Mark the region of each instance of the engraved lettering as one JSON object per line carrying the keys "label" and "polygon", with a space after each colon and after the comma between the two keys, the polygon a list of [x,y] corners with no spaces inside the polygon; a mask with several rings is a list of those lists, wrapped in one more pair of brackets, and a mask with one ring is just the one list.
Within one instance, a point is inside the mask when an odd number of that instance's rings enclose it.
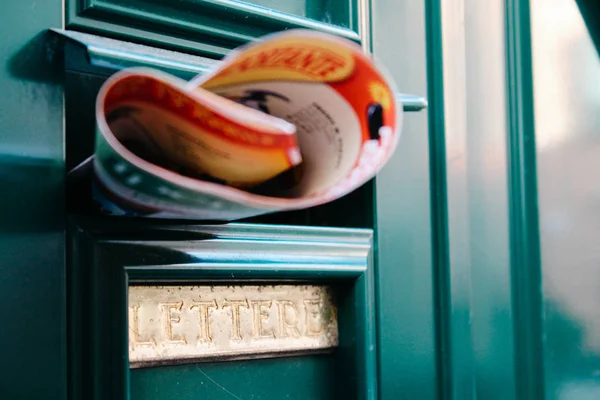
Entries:
{"label": "engraved lettering", "polygon": [[181,323],[181,318],[180,314],[183,306],[183,302],[182,302],[170,303],[162,303],[161,306],[163,310],[163,320],[164,336],[166,339],[166,341],[172,344],[187,344],[187,341],[184,336],[173,336],[173,325]]}
{"label": "engraved lettering", "polygon": [[219,285],[187,285],[149,286],[137,285],[129,287],[128,313],[129,327],[129,364],[131,368],[155,365],[167,365],[207,360],[252,357],[259,354],[263,357],[277,356],[295,352],[308,352],[321,351],[338,345],[338,327],[334,291],[329,286],[297,285],[231,285],[226,283]]}
{"label": "engraved lettering", "polygon": [[253,338],[257,339],[260,338],[271,338],[275,337],[274,332],[266,333],[264,330],[264,326],[263,324],[265,320],[269,319],[269,310],[272,304],[272,300],[253,300],[249,302],[252,306],[253,316]]}
{"label": "engraved lettering", "polygon": [[315,336],[321,334],[323,331],[323,323],[320,311],[321,311],[322,303],[320,299],[305,299],[304,301],[306,313],[306,336]]}
{"label": "engraved lettering", "polygon": [[199,342],[212,342],[212,338],[210,332],[209,313],[209,309],[219,309],[215,299],[211,301],[199,302],[193,303],[190,307],[190,311],[198,307],[200,320],[199,324],[200,328],[200,332],[198,338]]}
{"label": "engraved lettering", "polygon": [[[277,302],[279,311],[279,329],[281,337],[286,337],[290,336],[290,332],[292,337],[299,337],[300,333],[297,326],[299,321],[298,320],[298,311],[296,306],[293,301],[285,300],[281,300]],[[289,309],[293,310],[293,318],[290,317]]]}
{"label": "engraved lettering", "polygon": [[240,307],[245,307],[243,308],[249,309],[248,300],[223,300],[223,308],[227,307],[231,307],[232,316],[231,339],[234,340],[241,340],[240,325]]}
{"label": "engraved lettering", "polygon": [[140,346],[155,346],[155,342],[153,338],[143,338],[140,333],[139,322],[139,314],[140,304],[128,308],[130,309],[129,316],[131,320],[130,325],[130,341],[133,347]]}

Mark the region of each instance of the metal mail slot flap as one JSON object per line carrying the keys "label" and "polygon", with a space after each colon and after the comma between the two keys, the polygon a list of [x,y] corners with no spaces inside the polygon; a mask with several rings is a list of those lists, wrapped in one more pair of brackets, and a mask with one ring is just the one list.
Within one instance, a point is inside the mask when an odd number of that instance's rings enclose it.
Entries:
{"label": "metal mail slot flap", "polygon": [[[190,79],[196,75],[204,73],[214,66],[217,61],[203,57],[166,50],[138,44],[102,37],[95,35],[73,31],[58,29],[51,29],[51,31],[79,50],[80,54],[66,54],[66,69],[79,72],[110,74],[127,67],[140,66],[158,69],[185,79]],[[403,104],[404,111],[411,112],[419,111],[427,107],[427,100],[419,96],[407,94],[396,94],[397,100]]]}

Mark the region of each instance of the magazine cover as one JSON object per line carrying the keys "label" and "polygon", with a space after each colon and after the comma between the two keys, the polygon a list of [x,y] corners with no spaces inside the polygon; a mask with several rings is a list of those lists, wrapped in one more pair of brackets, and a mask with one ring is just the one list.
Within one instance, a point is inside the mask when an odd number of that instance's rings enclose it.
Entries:
{"label": "magazine cover", "polygon": [[332,35],[306,30],[292,30],[270,35],[236,50],[220,62],[215,70],[187,82],[165,73],[147,68],[133,68],[120,71],[107,80],[98,94],[96,106],[97,135],[95,153],[86,163],[93,163],[93,197],[106,214],[172,218],[187,218],[229,221],[277,211],[301,209],[332,201],[356,189],[374,176],[392,155],[401,133],[402,105],[396,105],[394,83],[359,45]]}

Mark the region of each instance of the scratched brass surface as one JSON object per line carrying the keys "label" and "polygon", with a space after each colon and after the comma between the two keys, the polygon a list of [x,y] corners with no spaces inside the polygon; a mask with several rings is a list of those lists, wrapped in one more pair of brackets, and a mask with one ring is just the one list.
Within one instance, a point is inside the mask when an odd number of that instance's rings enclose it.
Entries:
{"label": "scratched brass surface", "polygon": [[337,311],[333,299],[332,289],[324,286],[290,285],[232,286],[187,286],[130,286],[129,291],[129,359],[131,368],[156,365],[173,364],[206,360],[279,356],[295,353],[329,349],[338,345]]}

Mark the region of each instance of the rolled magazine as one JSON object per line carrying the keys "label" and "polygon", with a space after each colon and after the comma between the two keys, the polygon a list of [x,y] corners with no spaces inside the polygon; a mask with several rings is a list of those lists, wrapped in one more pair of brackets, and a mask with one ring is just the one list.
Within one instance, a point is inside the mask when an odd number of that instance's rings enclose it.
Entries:
{"label": "rolled magazine", "polygon": [[233,52],[219,63],[215,70],[188,82],[153,69],[137,68],[122,70],[108,79],[99,91],[96,106],[96,122],[97,130],[95,152],[88,162],[93,164],[93,197],[105,214],[168,218],[186,218],[229,221],[278,211],[302,209],[330,202],[356,189],[374,176],[388,160],[396,148],[401,131],[402,105],[396,104],[394,83],[361,47],[350,41],[322,33],[304,30],[290,30],[266,36]]}

